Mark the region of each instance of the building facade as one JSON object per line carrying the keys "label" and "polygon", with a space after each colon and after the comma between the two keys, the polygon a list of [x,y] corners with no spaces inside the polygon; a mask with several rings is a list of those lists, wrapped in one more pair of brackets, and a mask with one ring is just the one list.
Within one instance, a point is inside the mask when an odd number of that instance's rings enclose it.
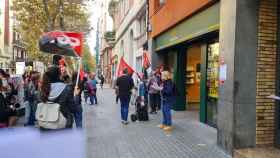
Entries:
{"label": "building facade", "polygon": [[13,33],[12,35],[13,29],[13,15],[11,10],[12,0],[6,0],[2,3],[1,4],[1,16],[0,14],[1,33],[0,38],[2,39],[0,42],[0,68],[7,69],[11,68],[10,67],[10,65],[12,50],[12,41]]}
{"label": "building facade", "polygon": [[147,5],[146,1],[140,0],[120,0],[114,1],[114,5],[110,9],[112,13],[111,14],[114,20],[114,28],[116,32],[116,40],[113,51],[112,58],[112,75],[114,76],[116,75],[117,67],[119,60],[124,56],[125,61],[138,72],[142,72],[142,60],[143,52],[148,49],[147,42]]}
{"label": "building facade", "polygon": [[0,3],[0,54],[4,53],[4,24],[5,8],[5,3]]}
{"label": "building facade", "polygon": [[13,35],[13,46],[12,61],[15,62],[23,62],[27,61],[27,52],[25,44],[23,41],[22,37],[19,32],[17,32],[14,28]]}
{"label": "building facade", "polygon": [[239,149],[264,146],[269,147],[276,147],[280,145],[279,133],[280,118],[279,120],[280,109],[278,104],[275,100],[267,98],[270,94],[279,94],[279,56],[280,52],[279,37],[279,0],[263,0],[257,1],[251,0],[245,1],[241,0],[223,1],[201,0],[190,0],[186,1],[176,0],[149,0],[149,51],[152,52],[152,62],[153,68],[162,65],[173,73],[174,80],[178,86],[180,93],[175,106],[175,110],[198,110],[200,117],[200,121],[216,128],[218,132],[218,142],[219,146],[232,155],[235,150]]}

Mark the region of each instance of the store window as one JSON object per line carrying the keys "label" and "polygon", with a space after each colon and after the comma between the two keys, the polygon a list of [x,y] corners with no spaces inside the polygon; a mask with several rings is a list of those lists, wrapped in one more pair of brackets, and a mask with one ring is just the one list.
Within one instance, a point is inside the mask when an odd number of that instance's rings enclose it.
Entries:
{"label": "store window", "polygon": [[207,90],[207,123],[212,126],[216,127],[217,123],[217,107],[219,95],[218,93],[219,83],[219,43],[213,43],[208,45],[208,51],[207,70],[207,86],[206,84]]}

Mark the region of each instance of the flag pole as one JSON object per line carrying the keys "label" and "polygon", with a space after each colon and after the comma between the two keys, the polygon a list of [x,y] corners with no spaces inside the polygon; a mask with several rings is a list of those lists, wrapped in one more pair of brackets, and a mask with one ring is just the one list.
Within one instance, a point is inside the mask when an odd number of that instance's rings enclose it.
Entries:
{"label": "flag pole", "polygon": [[75,87],[78,87],[78,84],[80,79],[81,67],[82,63],[82,59],[80,56],[78,59],[78,65],[79,63],[78,67],[78,71],[76,81]]}

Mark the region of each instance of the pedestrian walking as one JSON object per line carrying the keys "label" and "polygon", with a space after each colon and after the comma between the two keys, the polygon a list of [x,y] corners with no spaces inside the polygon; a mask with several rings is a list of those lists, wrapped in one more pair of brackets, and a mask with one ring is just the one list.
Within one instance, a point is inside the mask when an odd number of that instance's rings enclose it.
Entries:
{"label": "pedestrian walking", "polygon": [[104,86],[105,79],[102,73],[100,77],[99,80],[100,78],[100,84],[102,90],[103,88],[103,84]]}
{"label": "pedestrian walking", "polygon": [[85,103],[87,103],[89,96],[89,91],[87,83],[88,85],[88,77],[84,77],[83,82],[83,91]]}
{"label": "pedestrian walking", "polygon": [[128,124],[128,119],[129,105],[130,101],[131,91],[134,86],[134,85],[133,81],[131,77],[128,73],[128,70],[126,69],[123,70],[123,75],[118,78],[116,84],[119,90],[119,94],[121,105],[121,115],[122,123],[126,125]]}
{"label": "pedestrian walking", "polygon": [[174,83],[173,83],[171,79],[171,75],[169,71],[163,71],[162,73],[162,77],[163,83],[161,87],[157,87],[157,89],[161,90],[162,100],[162,124],[158,127],[166,131],[168,131],[172,130],[172,122],[171,109],[175,102],[176,91],[176,87]]}
{"label": "pedestrian walking", "polygon": [[89,94],[91,105],[98,104],[97,97],[97,80],[95,78],[95,74],[93,73],[91,74],[90,75],[88,82],[87,80],[87,85],[89,92]]}
{"label": "pedestrian walking", "polygon": [[[74,92],[73,92],[73,88],[69,85],[65,84],[60,78],[61,78],[61,73],[59,67],[55,66],[53,66],[48,68],[48,70],[44,73],[41,88],[41,97],[42,103],[38,104],[38,109],[36,112],[36,119],[38,120],[39,126],[42,129],[55,129],[68,128],[72,128],[74,119],[73,116],[78,110],[74,101],[73,93],[75,96],[77,93],[76,88]],[[52,106],[56,105],[60,105],[57,112],[56,109],[49,109],[52,111],[48,111],[48,109],[52,104]],[[51,119],[53,121],[53,119],[58,119],[56,122],[50,122]],[[60,117],[61,115],[60,114],[62,114],[63,118]],[[56,112],[52,114],[51,113],[51,112]],[[58,117],[60,118],[55,118],[53,117]],[[58,116],[56,115],[58,114],[60,115]]]}
{"label": "pedestrian walking", "polygon": [[115,91],[116,99],[115,98],[116,104],[118,104],[119,98],[119,89],[116,85],[117,79],[118,78],[114,77],[113,82],[113,86],[112,86]]}
{"label": "pedestrian walking", "polygon": [[39,89],[39,85],[40,75],[38,72],[31,72],[31,74],[30,78],[28,82],[26,93],[26,100],[28,103],[29,108],[28,121],[26,125],[34,126],[36,121],[35,116],[36,109],[40,99]]}
{"label": "pedestrian walking", "polygon": [[[79,80],[77,89],[78,91],[78,92],[74,97],[74,101],[76,105],[77,109],[78,110],[74,113],[74,117],[75,123],[77,128],[82,128],[83,116],[82,99],[81,94],[84,88],[83,87],[83,81]],[[76,84],[77,76],[78,76],[76,71],[74,74],[73,72],[72,79],[72,85],[71,85],[74,91],[74,89]]]}

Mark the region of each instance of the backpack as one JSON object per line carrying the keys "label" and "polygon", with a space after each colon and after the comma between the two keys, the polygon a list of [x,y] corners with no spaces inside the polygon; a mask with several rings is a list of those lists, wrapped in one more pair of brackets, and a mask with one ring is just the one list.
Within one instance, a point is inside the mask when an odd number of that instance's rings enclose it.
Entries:
{"label": "backpack", "polygon": [[63,115],[60,110],[60,104],[51,102],[48,102],[44,103],[39,103],[37,106],[36,115],[36,119],[38,122],[39,127],[45,129],[62,129],[66,128],[67,122],[67,120]]}
{"label": "backpack", "polygon": [[92,81],[88,81],[90,82],[87,82],[87,89],[89,94],[95,94],[96,87],[94,86]]}

